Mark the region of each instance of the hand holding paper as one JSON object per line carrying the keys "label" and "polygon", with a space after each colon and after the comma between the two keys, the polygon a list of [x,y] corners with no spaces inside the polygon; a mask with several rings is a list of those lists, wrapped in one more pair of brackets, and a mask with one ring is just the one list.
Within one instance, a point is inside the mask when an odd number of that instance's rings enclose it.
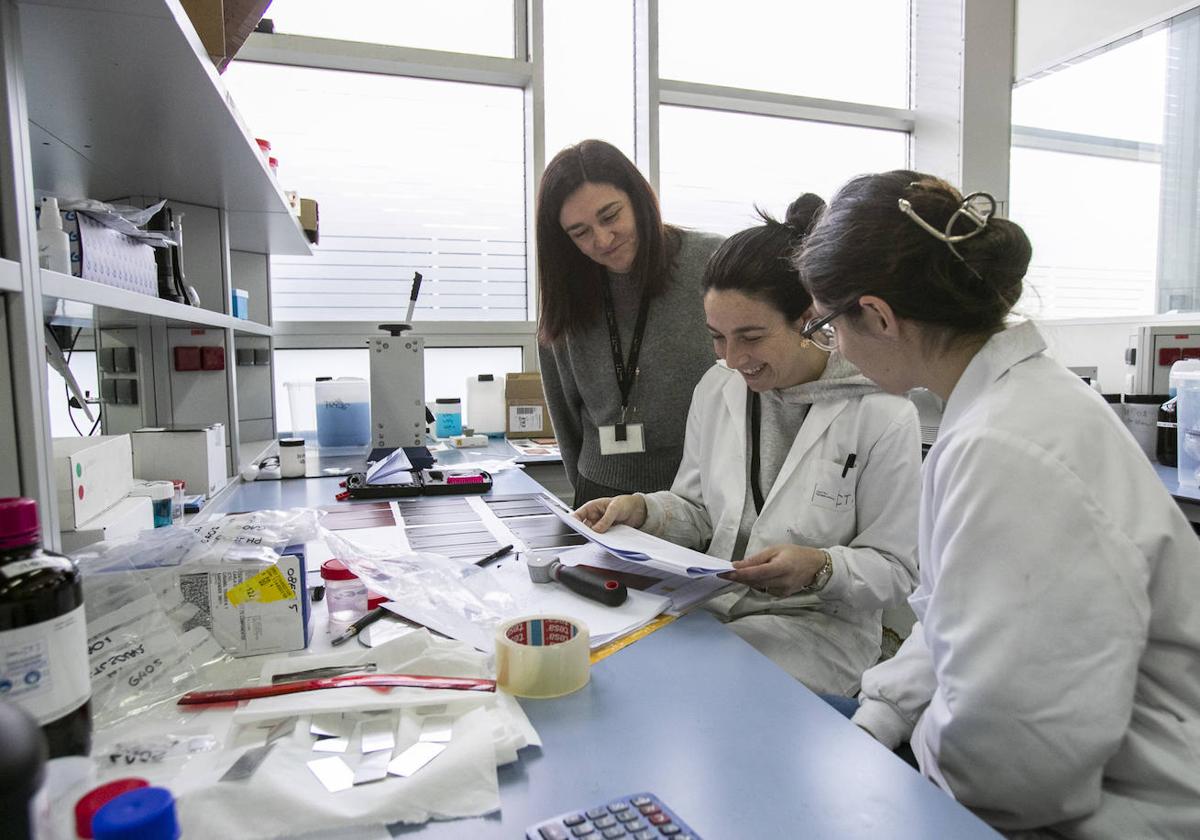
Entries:
{"label": "hand holding paper", "polygon": [[728,561],[679,546],[625,525],[613,525],[603,535],[594,531],[570,513],[555,511],[556,515],[574,530],[622,559],[644,563],[648,566],[679,575],[698,577],[721,574],[732,570],[734,566]]}

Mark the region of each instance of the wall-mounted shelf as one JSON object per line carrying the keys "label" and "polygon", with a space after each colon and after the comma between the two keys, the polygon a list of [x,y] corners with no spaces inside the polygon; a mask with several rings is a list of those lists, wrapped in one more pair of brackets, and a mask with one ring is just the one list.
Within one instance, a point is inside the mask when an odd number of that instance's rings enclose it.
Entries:
{"label": "wall-mounted shelf", "polygon": [[[272,327],[205,309],[178,303],[47,270],[41,269],[41,278],[43,297],[91,305],[138,315],[160,317],[179,324],[231,329],[246,333],[269,336],[273,334]],[[79,311],[77,307],[69,307],[68,315],[75,321],[86,320],[86,313]]]}
{"label": "wall-mounted shelf", "polygon": [[21,284],[20,267],[18,263],[11,260],[0,258],[0,292],[17,292],[21,291]]}
{"label": "wall-mounted shelf", "polygon": [[132,195],[158,196],[225,210],[230,214],[230,246],[237,251],[294,255],[312,254],[305,236],[222,83],[178,0],[111,0],[32,2],[25,0],[19,6],[35,188],[60,196],[114,199]]}

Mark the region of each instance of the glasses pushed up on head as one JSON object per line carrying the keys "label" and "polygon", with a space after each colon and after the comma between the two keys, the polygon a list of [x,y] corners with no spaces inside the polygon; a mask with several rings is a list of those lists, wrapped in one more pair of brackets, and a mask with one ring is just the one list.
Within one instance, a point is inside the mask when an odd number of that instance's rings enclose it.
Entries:
{"label": "glasses pushed up on head", "polygon": [[832,321],[857,306],[858,301],[854,300],[834,309],[823,316],[811,319],[807,322],[801,332],[802,337],[811,341],[817,348],[826,352],[831,352],[838,347],[837,333]]}

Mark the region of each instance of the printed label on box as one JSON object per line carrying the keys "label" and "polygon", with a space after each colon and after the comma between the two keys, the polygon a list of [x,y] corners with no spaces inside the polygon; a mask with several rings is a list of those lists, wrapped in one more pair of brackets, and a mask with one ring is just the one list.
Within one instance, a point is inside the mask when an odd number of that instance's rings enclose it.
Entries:
{"label": "printed label on box", "polygon": [[509,429],[513,431],[530,432],[539,431],[544,428],[543,417],[543,410],[541,406],[518,406],[509,407]]}

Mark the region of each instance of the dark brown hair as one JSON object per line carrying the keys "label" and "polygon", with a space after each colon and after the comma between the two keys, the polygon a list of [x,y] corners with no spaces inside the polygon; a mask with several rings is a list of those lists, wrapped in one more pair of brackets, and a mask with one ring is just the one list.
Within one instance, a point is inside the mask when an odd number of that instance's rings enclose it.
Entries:
{"label": "dark brown hair", "polygon": [[[937,230],[943,230],[964,199],[958,190],[939,178],[905,169],[856,177],[839,189],[805,241],[796,263],[802,279],[814,298],[829,310],[847,306],[852,317],[858,314],[852,303],[863,295],[874,295],[886,301],[898,316],[929,325],[932,335],[951,342],[964,337],[985,336],[1002,329],[1005,318],[1021,296],[1032,248],[1020,225],[994,216],[978,234],[955,244],[956,252],[900,210],[899,199],[907,199],[915,213]],[[960,216],[950,234],[970,233],[971,223]]]}
{"label": "dark brown hair", "polygon": [[536,236],[540,291],[538,339],[545,344],[550,344],[571,333],[586,327],[596,320],[601,306],[601,284],[606,280],[606,269],[583,254],[560,225],[560,212],[565,201],[586,182],[608,184],[623,191],[629,196],[636,224],[639,246],[630,274],[653,297],[663,292],[670,283],[672,264],[679,247],[679,231],[663,224],[657,198],[650,185],[634,165],[620,150],[606,142],[592,139],[564,149],[552,159],[542,176],[536,209]]}
{"label": "dark brown hair", "polygon": [[792,258],[825,202],[815,194],[805,193],[789,205],[784,223],[780,223],[760,209],[758,213],[764,224],[743,230],[726,239],[710,259],[706,267],[702,284],[703,290],[732,290],[767,303],[784,316],[790,323],[799,320],[812,304],[812,298],[801,282]]}

